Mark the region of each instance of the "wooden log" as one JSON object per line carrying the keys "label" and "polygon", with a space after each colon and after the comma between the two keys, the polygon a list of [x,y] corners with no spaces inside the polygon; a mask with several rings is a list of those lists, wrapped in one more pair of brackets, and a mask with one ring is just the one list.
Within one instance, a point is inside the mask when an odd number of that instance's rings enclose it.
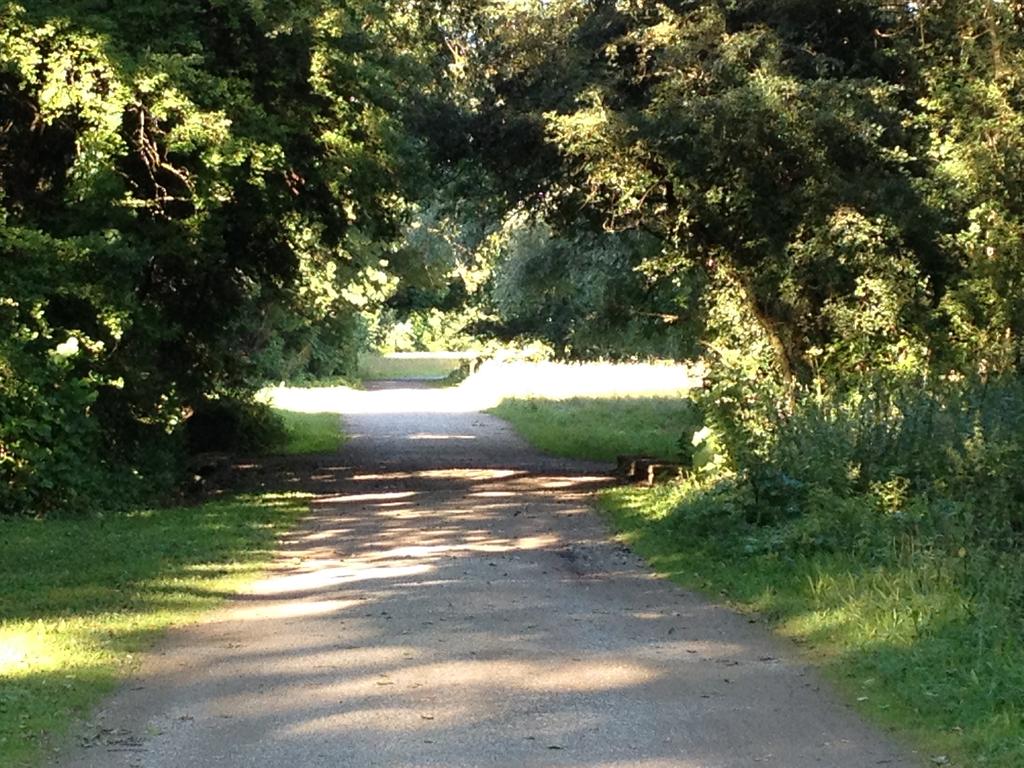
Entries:
{"label": "wooden log", "polygon": [[617,468],[616,473],[625,480],[634,481],[640,480],[645,476],[647,464],[654,460],[652,457],[643,455],[619,455],[617,458]]}
{"label": "wooden log", "polygon": [[647,464],[646,476],[644,479],[647,485],[651,486],[660,483],[669,482],[681,478],[685,473],[687,468],[684,464],[677,462],[657,462]]}

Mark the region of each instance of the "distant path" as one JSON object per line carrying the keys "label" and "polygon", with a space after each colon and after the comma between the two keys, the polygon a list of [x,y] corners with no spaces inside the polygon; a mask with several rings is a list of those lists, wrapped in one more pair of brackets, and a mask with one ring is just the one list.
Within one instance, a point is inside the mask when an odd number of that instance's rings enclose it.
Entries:
{"label": "distant path", "polygon": [[227,768],[423,768],[570,766],[574,768],[858,768],[915,766],[829,694],[783,642],[772,640],[762,627],[656,578],[634,557],[608,542],[606,530],[587,506],[588,493],[606,481],[603,466],[540,457],[495,418],[476,412],[464,393],[405,385],[354,395],[345,421],[353,438],[339,456],[321,457],[305,483],[322,491],[309,521],[286,540],[275,572],[238,600],[200,624],[174,632],[55,763],[64,767]]}

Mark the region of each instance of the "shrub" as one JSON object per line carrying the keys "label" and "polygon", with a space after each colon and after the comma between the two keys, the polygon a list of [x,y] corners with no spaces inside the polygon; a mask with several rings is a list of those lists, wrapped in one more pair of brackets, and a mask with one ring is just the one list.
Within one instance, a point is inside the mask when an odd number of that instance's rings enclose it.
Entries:
{"label": "shrub", "polygon": [[283,444],[286,438],[284,422],[267,404],[240,399],[221,398],[208,400],[198,405],[186,423],[185,435],[189,452],[195,454],[210,451],[251,452]]}
{"label": "shrub", "polygon": [[748,408],[743,419],[736,418],[730,401],[705,394],[700,403],[723,459],[704,473],[703,484],[720,489],[723,482],[734,487],[733,497],[746,507],[744,518],[751,526],[756,548],[858,548],[866,553],[877,546],[911,540],[917,545],[953,554],[981,546],[995,550],[1020,550],[1024,530],[1024,478],[1018,469],[1024,459],[1024,385],[1014,379],[994,381],[945,381],[914,387],[897,385],[828,395],[806,393],[789,406],[766,401],[761,408]]}

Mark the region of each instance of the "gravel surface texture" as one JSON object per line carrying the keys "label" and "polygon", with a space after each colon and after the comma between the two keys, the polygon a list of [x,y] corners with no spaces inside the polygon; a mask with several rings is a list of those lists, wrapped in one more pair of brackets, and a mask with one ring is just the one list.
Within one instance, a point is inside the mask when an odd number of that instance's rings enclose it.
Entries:
{"label": "gravel surface texture", "polygon": [[278,561],[267,577],[201,623],[172,632],[91,721],[81,725],[53,764],[70,768],[280,767],[285,768],[555,767],[592,768],[910,767],[919,763],[838,701],[785,642],[773,638],[762,626],[655,577],[638,559],[615,544],[588,505],[589,494],[608,481],[609,466],[540,457],[497,418],[480,413],[466,393],[392,382],[349,396],[344,417],[351,440],[339,455],[249,470],[264,486],[317,491],[312,516],[283,541]]}

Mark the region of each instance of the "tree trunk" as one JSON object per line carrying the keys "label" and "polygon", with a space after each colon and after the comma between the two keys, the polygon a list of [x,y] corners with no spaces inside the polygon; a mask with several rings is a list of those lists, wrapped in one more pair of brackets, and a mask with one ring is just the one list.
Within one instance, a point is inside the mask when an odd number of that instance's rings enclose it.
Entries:
{"label": "tree trunk", "polygon": [[760,327],[773,350],[775,358],[790,405],[795,405],[796,387],[802,383],[808,383],[810,379],[810,369],[804,362],[791,336],[784,328],[784,320],[773,316],[760,300],[749,280],[737,269],[731,269],[729,273],[741,290],[748,309]]}

